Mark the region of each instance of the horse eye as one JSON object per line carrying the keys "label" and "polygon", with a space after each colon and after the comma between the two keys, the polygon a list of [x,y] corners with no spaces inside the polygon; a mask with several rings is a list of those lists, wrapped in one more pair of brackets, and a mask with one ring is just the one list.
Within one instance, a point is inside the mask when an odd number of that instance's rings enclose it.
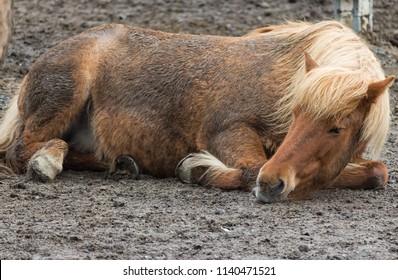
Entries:
{"label": "horse eye", "polygon": [[337,135],[337,134],[341,134],[340,133],[342,129],[342,128],[335,127],[331,129],[330,128],[329,133]]}

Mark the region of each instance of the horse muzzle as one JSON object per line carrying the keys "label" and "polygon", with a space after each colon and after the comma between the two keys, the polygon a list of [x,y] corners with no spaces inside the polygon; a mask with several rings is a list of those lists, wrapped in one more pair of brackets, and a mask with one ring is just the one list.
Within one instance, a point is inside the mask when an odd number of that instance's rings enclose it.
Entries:
{"label": "horse muzzle", "polygon": [[252,192],[256,198],[258,202],[265,203],[271,203],[284,201],[290,193],[294,190],[295,186],[294,184],[294,180],[288,180],[291,178],[277,178],[272,180],[268,180],[263,176],[259,175],[256,182],[256,186]]}

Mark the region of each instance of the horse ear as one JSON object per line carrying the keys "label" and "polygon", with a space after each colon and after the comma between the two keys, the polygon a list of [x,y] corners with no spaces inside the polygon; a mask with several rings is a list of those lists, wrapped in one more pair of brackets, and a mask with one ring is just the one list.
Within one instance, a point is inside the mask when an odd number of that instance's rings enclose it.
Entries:
{"label": "horse ear", "polygon": [[380,81],[373,82],[368,85],[368,89],[366,94],[365,101],[369,103],[374,103],[378,97],[379,96],[394,83],[395,76],[391,75],[385,79]]}
{"label": "horse ear", "polygon": [[307,73],[313,69],[319,67],[319,65],[315,62],[316,61],[312,59],[308,52],[304,52],[305,62],[306,71]]}

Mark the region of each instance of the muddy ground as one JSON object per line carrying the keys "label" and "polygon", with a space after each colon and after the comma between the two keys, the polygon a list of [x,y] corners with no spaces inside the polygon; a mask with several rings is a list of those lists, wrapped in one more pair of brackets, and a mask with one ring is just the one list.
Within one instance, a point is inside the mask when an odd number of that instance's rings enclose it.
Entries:
{"label": "muddy ground", "polygon": [[[396,82],[391,91],[393,121],[391,132],[382,157],[391,170],[387,189],[380,191],[327,191],[309,200],[265,205],[255,203],[250,193],[221,191],[217,189],[185,185],[173,178],[160,180],[145,176],[138,181],[108,179],[105,174],[67,171],[61,174],[54,183],[16,183],[23,177],[0,180],[0,259],[398,259],[398,138],[397,100],[398,87]],[[241,35],[252,29],[272,23],[279,23],[286,19],[314,20],[329,19],[333,16],[333,0],[291,1],[234,0],[230,1],[180,0],[176,1],[160,0],[145,1],[133,0],[101,0],[97,1],[81,0],[20,0],[14,2],[14,24],[13,41],[4,65],[0,69],[0,107],[4,108],[19,83],[37,57],[56,43],[95,25],[108,22],[119,22],[167,31],[230,35]],[[398,38],[398,0],[374,1],[375,9],[374,32],[364,35],[381,61],[386,73],[398,75],[398,49],[394,43]]]}

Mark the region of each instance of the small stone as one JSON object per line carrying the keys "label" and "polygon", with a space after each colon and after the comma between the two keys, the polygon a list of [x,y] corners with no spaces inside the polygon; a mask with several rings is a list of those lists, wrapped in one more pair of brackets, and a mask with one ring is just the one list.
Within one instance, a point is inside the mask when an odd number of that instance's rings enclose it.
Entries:
{"label": "small stone", "polygon": [[114,201],[113,206],[114,207],[121,207],[125,206],[125,202],[119,201]]}
{"label": "small stone", "polygon": [[78,236],[71,236],[69,239],[72,241],[81,241],[82,239]]}
{"label": "small stone", "polygon": [[27,187],[25,183],[26,182],[19,181],[21,182],[16,182],[16,183],[11,185],[11,188],[16,189],[27,189]]}
{"label": "small stone", "polygon": [[298,248],[299,251],[302,252],[308,252],[309,250],[309,246],[307,245],[300,245]]}
{"label": "small stone", "polygon": [[312,231],[309,229],[302,229],[300,233],[301,233],[301,235],[309,236],[312,235]]}
{"label": "small stone", "polygon": [[262,2],[256,3],[256,4],[257,7],[266,8],[264,9],[269,8],[271,7],[270,4],[265,1],[260,1]]}

